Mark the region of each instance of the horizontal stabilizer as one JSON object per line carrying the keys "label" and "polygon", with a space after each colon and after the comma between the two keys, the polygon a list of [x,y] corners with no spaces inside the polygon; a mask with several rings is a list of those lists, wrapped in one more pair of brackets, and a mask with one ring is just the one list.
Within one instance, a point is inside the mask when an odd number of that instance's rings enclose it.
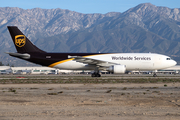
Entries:
{"label": "horizontal stabilizer", "polygon": [[25,54],[17,53],[6,53],[10,55],[10,56],[17,57],[25,59],[30,59],[30,54],[24,53]]}

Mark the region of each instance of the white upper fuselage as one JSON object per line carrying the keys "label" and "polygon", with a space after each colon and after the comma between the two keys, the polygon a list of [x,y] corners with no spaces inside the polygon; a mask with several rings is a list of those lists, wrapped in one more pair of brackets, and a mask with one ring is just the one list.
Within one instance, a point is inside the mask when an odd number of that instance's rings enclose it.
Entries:
{"label": "white upper fuselage", "polygon": [[[164,55],[151,53],[111,53],[107,54],[97,54],[93,55],[85,56],[84,57],[93,59],[103,61],[125,65],[127,71],[136,70],[140,70],[138,71],[144,70],[142,71],[146,70],[150,71],[167,68],[172,66],[176,65],[176,61],[173,60],[169,57]],[[62,69],[79,70],[94,70],[96,66],[92,65],[85,64],[80,62],[77,62],[71,59],[68,60],[60,63],[54,66],[56,68]]]}

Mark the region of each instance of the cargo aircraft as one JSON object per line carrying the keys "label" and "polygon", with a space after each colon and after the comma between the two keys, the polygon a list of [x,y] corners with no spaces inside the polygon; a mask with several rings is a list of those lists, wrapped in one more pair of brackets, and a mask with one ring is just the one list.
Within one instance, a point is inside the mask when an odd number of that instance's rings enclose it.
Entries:
{"label": "cargo aircraft", "polygon": [[49,53],[42,50],[35,46],[16,26],[7,26],[17,51],[16,53],[7,53],[11,56],[19,58],[27,61],[45,66],[61,69],[70,70],[92,70],[94,71],[91,76],[94,77],[100,77],[99,71],[102,70],[108,71],[112,73],[124,73],[127,71],[131,71],[135,70],[140,71],[154,71],[154,75],[152,76],[157,76],[156,71],[160,69],[164,69],[176,65],[176,61],[173,60],[169,57],[164,55],[152,53]]}

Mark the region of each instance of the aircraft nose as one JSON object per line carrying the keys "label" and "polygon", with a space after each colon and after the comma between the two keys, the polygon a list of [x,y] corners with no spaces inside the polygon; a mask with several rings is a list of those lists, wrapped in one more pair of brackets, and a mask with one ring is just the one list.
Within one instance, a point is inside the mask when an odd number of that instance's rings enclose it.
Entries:
{"label": "aircraft nose", "polygon": [[177,63],[174,59],[172,62],[172,63],[174,67]]}

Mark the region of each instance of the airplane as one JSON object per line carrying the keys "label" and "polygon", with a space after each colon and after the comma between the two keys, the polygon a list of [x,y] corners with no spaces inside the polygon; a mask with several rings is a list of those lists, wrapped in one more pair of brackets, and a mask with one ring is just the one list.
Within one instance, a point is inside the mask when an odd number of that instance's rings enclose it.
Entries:
{"label": "airplane", "polygon": [[156,77],[156,71],[160,69],[164,69],[170,67],[175,66],[177,63],[168,56],[160,54],[152,53],[49,53],[42,50],[35,46],[16,26],[7,26],[8,29],[13,41],[17,51],[16,53],[6,53],[11,56],[15,57],[34,63],[44,66],[61,69],[70,70],[91,70],[95,71],[90,75],[93,77],[101,77],[100,72],[98,71],[103,70],[113,73],[118,73],[116,74],[124,73],[127,71],[137,70],[140,71],[154,71],[154,72],[153,76]]}

